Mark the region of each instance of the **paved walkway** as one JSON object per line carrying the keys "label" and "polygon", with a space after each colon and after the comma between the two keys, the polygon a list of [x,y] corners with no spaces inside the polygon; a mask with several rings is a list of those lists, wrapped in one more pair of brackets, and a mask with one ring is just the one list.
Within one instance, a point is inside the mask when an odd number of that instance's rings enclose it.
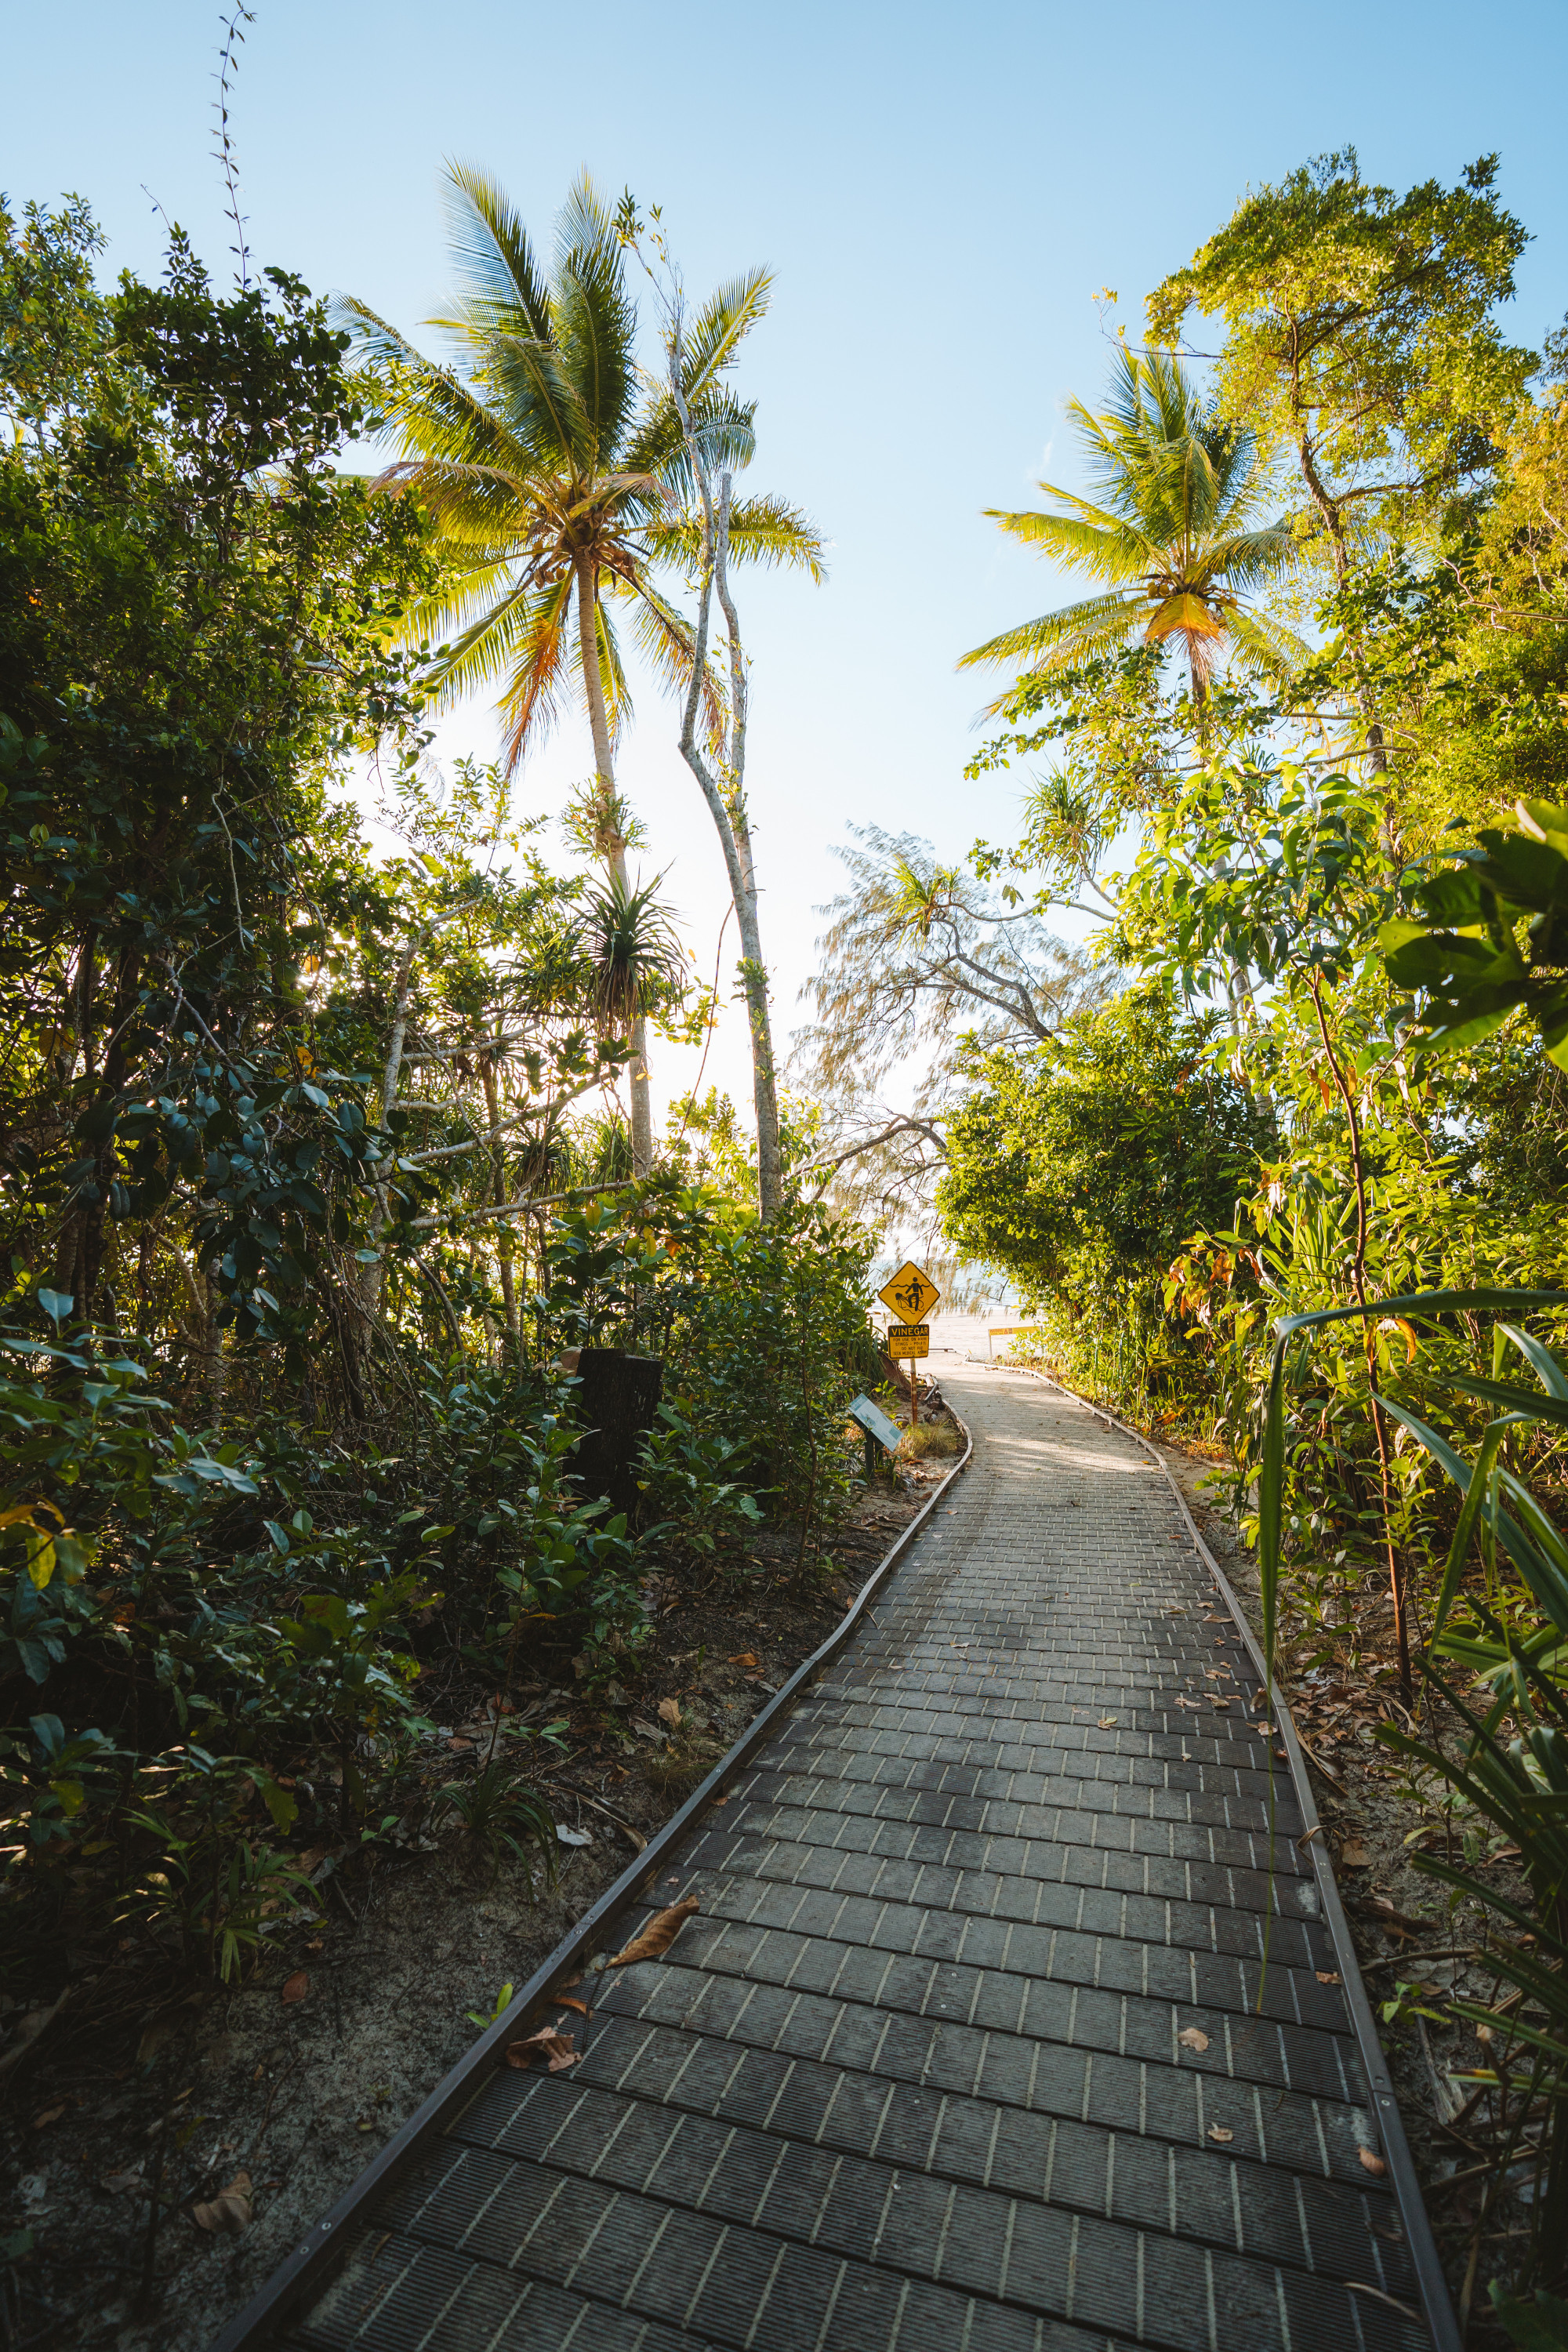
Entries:
{"label": "paved walkway", "polygon": [[[1164,1480],[1134,1445],[1040,1384],[941,1360],[931,1367],[975,1432],[976,1460],[898,1570],[868,1632],[802,1704],[657,1891],[660,1904],[695,1891],[702,1905],[667,1957],[608,1982],[580,2065],[558,2076],[497,2072],[425,2163],[386,2201],[347,2271],[289,2341],[303,2347],[438,2352],[1426,2352],[1394,2200],[1360,2161],[1373,2141],[1359,2065],[1283,1773],[1273,1896],[1267,1874],[1267,1743],[1248,1708],[1254,1684]],[[1256,2013],[1266,1906],[1275,1911],[1262,2016]]]}

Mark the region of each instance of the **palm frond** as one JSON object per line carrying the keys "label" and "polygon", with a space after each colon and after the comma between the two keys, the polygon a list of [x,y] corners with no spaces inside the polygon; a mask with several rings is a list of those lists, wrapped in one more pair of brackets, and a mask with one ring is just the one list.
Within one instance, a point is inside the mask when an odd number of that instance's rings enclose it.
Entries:
{"label": "palm frond", "polygon": [[989,512],[1012,535],[1100,580],[1121,584],[1121,594],[1087,600],[1003,634],[963,657],[959,667],[1011,660],[1027,666],[1016,681],[1068,668],[1121,642],[1142,625],[1152,645],[1180,638],[1192,668],[1194,696],[1201,694],[1226,645],[1250,666],[1269,635],[1267,624],[1247,636],[1238,621],[1246,593],[1295,561],[1295,543],[1289,519],[1260,520],[1269,488],[1265,455],[1254,433],[1222,421],[1173,354],[1121,350],[1115,354],[1105,404],[1096,412],[1077,399],[1068,404],[1093,496],[1087,498],[1042,483],[1057,511]]}
{"label": "palm frond", "polygon": [[469,314],[476,331],[519,330],[545,345],[552,339],[548,289],[521,219],[497,182],[477,166],[451,160],[447,163],[446,205],[449,243],[468,290]]}
{"label": "palm frond", "polygon": [[744,337],[765,313],[771,299],[772,271],[759,266],[716,289],[681,336],[679,355],[682,385],[689,404],[707,390],[717,374],[733,363]]}
{"label": "palm frond", "polygon": [[1002,529],[1025,544],[1039,547],[1100,578],[1126,582],[1146,573],[1156,551],[1151,542],[1121,520],[1075,499],[1081,511],[1076,515],[1055,515],[1040,510],[984,510]]}
{"label": "palm frond", "polygon": [[[739,400],[726,385],[711,383],[688,408],[709,467],[740,471],[751,463],[755,451],[754,402]],[[658,474],[682,500],[694,497],[696,488],[684,429],[671,396],[665,391],[637,426],[622,461]]]}
{"label": "palm frond", "polygon": [[1227,617],[1227,629],[1244,667],[1278,678],[1284,678],[1310,657],[1311,647],[1294,632],[1256,609],[1244,607],[1231,611]]}
{"label": "palm frond", "polygon": [[[679,611],[646,582],[634,593],[633,626],[645,658],[668,691],[683,698],[689,690],[696,648],[691,628]],[[701,683],[701,700],[704,731],[709,751],[716,757],[722,753],[729,701],[721,680],[710,663],[704,667]]]}
{"label": "palm frond", "polygon": [[[508,674],[508,686],[499,707],[506,729],[503,753],[504,772],[513,774],[528,749],[550,732],[559,716],[568,654],[567,623],[574,583],[569,574],[532,600],[518,599],[518,620],[508,646],[500,648],[490,676]],[[451,671],[457,683],[458,663],[454,661]]]}
{"label": "palm frond", "polygon": [[1048,656],[1051,667],[1067,667],[1122,641],[1144,625],[1153,606],[1148,595],[1123,591],[1091,598],[1005,631],[960,657],[960,669],[1018,660],[1037,667]]}
{"label": "palm frond", "polygon": [[501,332],[491,339],[486,350],[486,372],[514,439],[545,464],[552,460],[556,469],[592,467],[599,444],[596,425],[583,386],[573,371],[572,354],[531,336]]}
{"label": "palm frond", "polygon": [[573,185],[557,221],[552,313],[556,343],[595,436],[596,455],[612,463],[628,425],[638,380],[635,361],[637,311],[626,287],[624,255],[605,205],[587,173],[582,173]]}

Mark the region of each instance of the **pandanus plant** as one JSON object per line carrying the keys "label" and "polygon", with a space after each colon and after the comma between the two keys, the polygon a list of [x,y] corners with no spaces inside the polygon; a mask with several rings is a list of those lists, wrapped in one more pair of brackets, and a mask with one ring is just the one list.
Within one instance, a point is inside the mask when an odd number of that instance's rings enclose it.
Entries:
{"label": "pandanus plant", "polygon": [[[1344,1320],[1429,1322],[1460,1314],[1495,1318],[1490,1377],[1456,1374],[1437,1385],[1436,1394],[1481,1402],[1489,1415],[1470,1459],[1418,1415],[1384,1395],[1381,1410],[1409,1431],[1453,1482],[1462,1498],[1433,1614],[1422,1672],[1463,1730],[1460,1748],[1384,1723],[1378,1736],[1442,1782],[1516,1848],[1530,1901],[1521,1905],[1440,1854],[1415,1852],[1414,1867],[1484,1906],[1510,1929],[1488,1940],[1487,1963],[1512,1992],[1500,2005],[1457,1999],[1450,2008],[1487,2031],[1490,2063],[1471,2079],[1494,2088],[1503,2111],[1499,2180],[1522,2161],[1536,2177],[1531,2215],[1532,2261],[1555,2258],[1568,2218],[1568,2135],[1562,2123],[1568,2095],[1568,1538],[1507,1459],[1508,1441],[1533,1430],[1568,1430],[1568,1372],[1542,1340],[1505,1318],[1568,1305],[1563,1290],[1482,1288],[1422,1291],[1279,1320],[1275,1328],[1259,1487],[1259,1549],[1265,1647],[1272,1677],[1281,1578],[1288,1390],[1320,1329]],[[1534,1385],[1504,1378],[1511,1349],[1534,1377]],[[1479,1548],[1485,1589],[1466,1588]],[[1510,1593],[1498,1572],[1505,1560],[1517,1580]]]}

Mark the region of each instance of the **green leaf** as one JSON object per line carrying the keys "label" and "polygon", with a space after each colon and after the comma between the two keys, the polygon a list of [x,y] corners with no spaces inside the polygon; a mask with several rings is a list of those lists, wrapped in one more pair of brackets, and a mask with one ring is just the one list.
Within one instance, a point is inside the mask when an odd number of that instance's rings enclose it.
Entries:
{"label": "green leaf", "polygon": [[1492,2282],[1490,2292],[1494,2311],[1519,2352],[1568,2352],[1568,2301],[1538,2289],[1533,2305],[1509,2297],[1501,2281]]}

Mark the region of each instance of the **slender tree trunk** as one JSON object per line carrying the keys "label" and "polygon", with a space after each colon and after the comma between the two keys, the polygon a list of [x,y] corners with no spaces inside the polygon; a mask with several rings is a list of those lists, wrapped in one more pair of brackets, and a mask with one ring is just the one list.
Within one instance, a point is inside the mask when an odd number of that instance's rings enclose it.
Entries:
{"label": "slender tree trunk", "polygon": [[[396,971],[392,1024],[381,1087],[379,1126],[384,1131],[397,1093],[409,1010],[412,1003],[414,962],[424,932],[410,933]],[[362,1299],[367,1313],[373,1316],[379,1312],[384,1276],[384,1266],[379,1260],[362,1268]],[[388,1221],[390,1202],[389,1187],[382,1183],[375,1188],[376,1207],[372,1221],[372,1240],[376,1245]]]}
{"label": "slender tree trunk", "polygon": [[[507,1200],[503,1150],[500,1138],[500,1113],[499,1094],[494,1062],[488,1054],[480,1057],[480,1072],[489,1119],[493,1194],[497,1206],[504,1205]],[[497,1221],[497,1249],[505,1319],[509,1335],[515,1343],[521,1332],[513,1266],[513,1238],[510,1223],[505,1218]]]}
{"label": "slender tree trunk", "polygon": [[[690,444],[703,506],[705,546],[701,597],[679,747],[710,809],[724,856],[742,944],[741,972],[750,1029],[758,1149],[759,1213],[763,1223],[772,1222],[783,1202],[782,1158],[766,967],[761,941],[755,868],[744,790],[747,714],[747,673],[739,622],[727,577],[728,527],[731,478],[727,472],[721,476],[717,502],[711,495],[705,464],[693,436]],[[727,774],[722,787],[697,747],[696,730],[715,592],[724,613],[729,641],[731,693]],[[679,384],[676,396],[689,436],[689,420]]]}
{"label": "slender tree trunk", "polygon": [[[604,854],[614,877],[623,888],[628,887],[624,839],[614,818],[615,789],[612,754],[598,659],[596,577],[595,567],[584,557],[577,563],[577,601],[580,654],[594,748]],[[631,1024],[630,1107],[634,1174],[640,1179],[651,1173],[653,1160],[651,1097],[647,1056],[646,1021],[638,1013]]]}

